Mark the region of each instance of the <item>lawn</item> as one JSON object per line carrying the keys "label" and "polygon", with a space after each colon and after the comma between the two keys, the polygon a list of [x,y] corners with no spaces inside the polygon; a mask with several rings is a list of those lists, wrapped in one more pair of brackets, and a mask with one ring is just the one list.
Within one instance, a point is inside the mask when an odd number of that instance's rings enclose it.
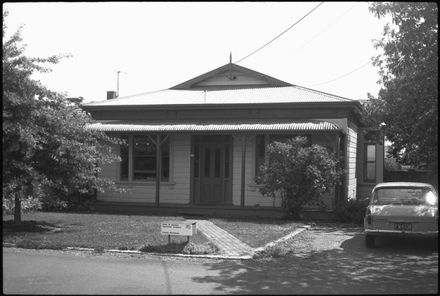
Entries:
{"label": "lawn", "polygon": [[286,220],[263,218],[229,219],[216,219],[208,219],[221,228],[227,231],[245,243],[254,248],[263,246],[284,236],[289,234],[299,227],[303,226],[303,223]]}
{"label": "lawn", "polygon": [[[191,244],[186,244],[186,237],[172,236],[173,244],[168,245],[168,236],[160,235],[160,225],[162,221],[177,220],[185,221],[184,217],[125,215],[119,215],[84,213],[47,212],[24,213],[22,217],[23,223],[18,227],[14,226],[12,215],[3,215],[3,242],[15,244],[19,247],[30,248],[62,249],[66,247],[78,247],[93,248],[97,250],[107,249],[138,250],[149,252],[186,253],[197,254],[216,253],[217,249],[199,232],[191,238]],[[230,218],[213,218],[209,220],[233,235],[253,248],[261,247],[290,233],[304,224],[286,220],[263,218],[259,219],[255,218],[238,219]]]}
{"label": "lawn", "polygon": [[[76,247],[85,247],[97,249],[124,249],[154,251],[154,252],[169,251],[175,253],[184,248],[186,244],[186,237],[172,236],[172,241],[177,244],[167,246],[168,236],[160,235],[160,222],[171,220],[184,220],[184,217],[150,216],[122,215],[116,215],[50,212],[36,212],[23,215],[22,219],[24,223],[18,228],[13,225],[13,216],[3,215],[3,242],[14,243],[21,247],[42,248],[52,248],[61,249],[69,246]],[[207,245],[208,240],[199,232],[191,238],[192,246]]]}

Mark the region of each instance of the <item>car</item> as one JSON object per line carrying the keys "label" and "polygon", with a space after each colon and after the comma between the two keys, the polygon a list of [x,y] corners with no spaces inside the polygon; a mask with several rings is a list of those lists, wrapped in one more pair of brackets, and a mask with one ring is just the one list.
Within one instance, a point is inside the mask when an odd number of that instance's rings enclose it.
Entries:
{"label": "car", "polygon": [[432,185],[426,183],[408,182],[387,182],[377,184],[373,189],[371,194],[364,219],[364,228],[366,248],[375,248],[375,238],[381,236],[415,236],[438,237],[438,195],[435,189]]}

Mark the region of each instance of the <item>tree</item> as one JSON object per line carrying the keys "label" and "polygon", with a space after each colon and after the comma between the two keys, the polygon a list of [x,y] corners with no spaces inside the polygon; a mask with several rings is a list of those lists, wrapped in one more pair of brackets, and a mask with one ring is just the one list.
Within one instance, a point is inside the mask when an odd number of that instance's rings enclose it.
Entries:
{"label": "tree", "polygon": [[308,145],[306,137],[297,137],[289,140],[284,143],[276,141],[267,145],[267,155],[269,159],[268,164],[262,165],[259,176],[255,179],[257,184],[261,184],[264,186],[259,190],[262,194],[273,198],[279,194],[282,199],[282,208],[294,219],[299,219],[301,210],[304,204],[317,198],[330,190],[333,186],[338,185],[343,172],[339,167],[339,163],[334,154],[329,152],[326,148],[319,145]]}
{"label": "tree", "polygon": [[436,2],[373,2],[368,9],[379,18],[389,15],[392,17],[393,25],[387,24],[384,29],[383,37],[374,43],[375,48],[381,49],[382,53],[374,58],[373,64],[379,68],[381,87],[378,98],[373,99],[366,103],[367,117],[377,127],[380,123],[384,122],[383,130],[385,135],[392,143],[392,155],[403,163],[418,166],[426,164],[436,171],[438,162],[438,51],[437,43],[438,33],[438,10]]}
{"label": "tree", "polygon": [[[3,111],[3,133],[2,137],[3,151],[3,210],[14,208],[14,222],[21,223],[21,206],[38,208],[44,200],[65,200],[71,193],[88,193],[106,188],[115,188],[115,184],[110,180],[98,176],[102,164],[116,161],[120,158],[111,152],[108,145],[119,144],[118,140],[112,139],[105,134],[87,129],[86,125],[91,122],[91,117],[79,108],[75,100],[66,100],[63,95],[49,90],[38,81],[32,79],[31,76],[35,71],[44,72],[50,71],[46,64],[56,64],[61,57],[55,56],[47,58],[30,58],[25,56],[19,29],[15,34],[3,43]],[[5,23],[3,23],[3,37],[6,29]],[[7,11],[2,17],[7,17]]]}

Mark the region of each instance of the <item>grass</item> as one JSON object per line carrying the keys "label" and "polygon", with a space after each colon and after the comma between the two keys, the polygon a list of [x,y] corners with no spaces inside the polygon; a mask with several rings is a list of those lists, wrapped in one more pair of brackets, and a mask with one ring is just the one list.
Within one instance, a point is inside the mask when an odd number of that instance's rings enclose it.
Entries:
{"label": "grass", "polygon": [[219,227],[227,231],[245,243],[254,248],[261,247],[286,235],[287,235],[299,227],[303,226],[303,223],[285,220],[262,218],[230,219],[214,219],[209,220]]}
{"label": "grass", "polygon": [[[105,249],[138,250],[146,252],[194,254],[214,254],[219,250],[199,232],[191,238],[189,244],[186,237],[172,236],[172,243],[168,245],[168,237],[160,234],[160,222],[174,220],[186,220],[182,217],[123,215],[116,215],[85,213],[46,212],[23,213],[23,222],[18,226],[14,225],[12,215],[3,216],[3,242],[16,244],[18,247],[38,249],[63,249],[67,247],[77,247],[92,248],[98,253]],[[303,225],[302,223],[284,220],[265,218],[247,218],[243,219],[229,218],[213,218],[209,220],[233,235],[253,248],[261,247],[286,235]]]}
{"label": "grass", "polygon": [[[38,248],[61,249],[68,247],[80,247],[93,248],[98,251],[105,249],[136,250],[146,246],[159,252],[173,250],[171,247],[167,246],[168,237],[160,234],[160,223],[169,220],[184,220],[183,217],[151,216],[109,215],[102,214],[36,212],[22,215],[23,223],[18,227],[13,224],[13,216],[3,216],[3,242],[12,243],[24,248]],[[207,250],[213,253],[213,248],[207,245],[208,241],[200,232],[191,237],[191,247],[186,249],[196,249],[194,245],[203,251]],[[172,242],[185,248],[187,237],[172,236]],[[173,248],[179,252],[180,249]]]}

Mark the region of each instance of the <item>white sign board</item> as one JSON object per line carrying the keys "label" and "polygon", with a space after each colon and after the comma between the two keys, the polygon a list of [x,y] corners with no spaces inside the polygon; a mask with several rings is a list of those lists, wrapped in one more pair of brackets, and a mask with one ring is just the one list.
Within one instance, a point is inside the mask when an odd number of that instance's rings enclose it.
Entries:
{"label": "white sign board", "polygon": [[161,223],[161,234],[164,235],[176,235],[187,236],[191,236],[196,233],[196,222],[176,221],[167,221]]}

